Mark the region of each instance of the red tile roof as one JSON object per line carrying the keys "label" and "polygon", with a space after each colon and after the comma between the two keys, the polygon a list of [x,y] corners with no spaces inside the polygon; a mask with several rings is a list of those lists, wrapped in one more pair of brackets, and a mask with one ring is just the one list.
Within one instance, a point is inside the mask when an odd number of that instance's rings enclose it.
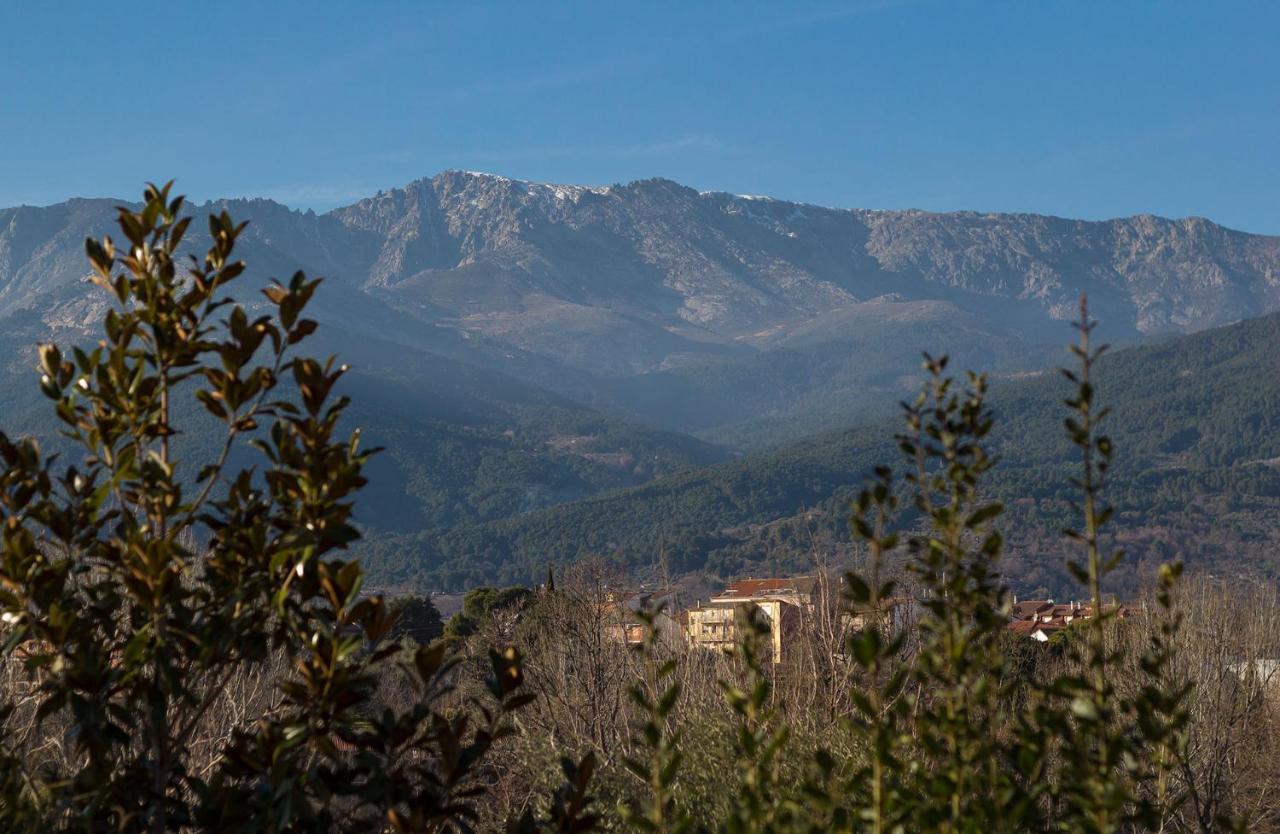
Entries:
{"label": "red tile roof", "polygon": [[729,585],[717,597],[751,597],[774,593],[798,591],[807,592],[814,582],[813,577],[798,577],[796,578],[776,578],[740,580]]}
{"label": "red tile roof", "polygon": [[1054,606],[1053,602],[1049,600],[1023,600],[1013,604],[1010,614],[1014,620],[1031,619],[1043,612],[1053,608]]}

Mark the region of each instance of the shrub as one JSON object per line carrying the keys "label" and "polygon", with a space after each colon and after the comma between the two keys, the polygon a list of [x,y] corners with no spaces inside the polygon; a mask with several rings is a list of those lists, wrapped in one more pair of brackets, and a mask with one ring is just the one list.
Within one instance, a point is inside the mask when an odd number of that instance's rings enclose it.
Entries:
{"label": "shrub", "polygon": [[[224,212],[209,218],[210,247],[202,259],[180,268],[177,252],[191,222],[168,187],[151,186],[138,212],[120,208],[118,221],[126,243],[87,241],[93,281],[110,299],[100,343],[91,350],[40,347],[41,386],[80,458],[66,465],[43,455],[35,441],[0,438],[0,523],[0,617],[5,624],[4,651],[27,696],[6,704],[7,745],[0,757],[0,820],[5,830],[159,832],[180,830],[311,831],[425,830],[465,824],[474,814],[476,768],[493,743],[510,731],[504,715],[522,702],[520,661],[513,651],[494,653],[488,699],[445,715],[436,706],[450,687],[451,662],[440,647],[420,647],[401,670],[412,682],[413,701],[400,710],[372,707],[378,677],[393,673],[392,615],[379,597],[361,595],[361,567],[342,553],[357,536],[350,515],[370,452],[338,427],[347,400],[332,393],[347,367],[294,354],[317,325],[302,314],[320,282],[300,274],[266,287],[260,314],[226,294],[246,266],[231,256],[243,227]],[[175,417],[192,401],[223,426],[217,453],[208,461],[179,460],[170,442],[184,430]],[[235,719],[234,682],[272,671],[266,713]],[[258,454],[255,468],[232,468],[233,452]],[[36,742],[52,733],[66,740],[60,747]]]}

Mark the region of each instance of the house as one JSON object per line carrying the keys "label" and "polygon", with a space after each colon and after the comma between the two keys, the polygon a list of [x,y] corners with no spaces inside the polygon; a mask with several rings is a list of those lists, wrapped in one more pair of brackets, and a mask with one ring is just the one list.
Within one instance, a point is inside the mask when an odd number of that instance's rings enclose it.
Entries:
{"label": "house", "polygon": [[773,663],[780,663],[785,656],[789,634],[794,634],[804,617],[812,611],[817,581],[814,577],[743,579],[730,585],[717,595],[687,611],[686,634],[690,644],[711,649],[730,650],[736,638],[735,613],[750,603],[758,606],[771,625],[769,644]]}
{"label": "house", "polygon": [[878,620],[886,633],[896,635],[912,627],[919,619],[921,606],[918,600],[910,596],[900,595],[880,599],[878,606],[880,613],[878,617],[870,617],[871,611],[870,606],[856,606],[852,612],[844,614],[844,625],[851,631],[862,631],[869,619]]}
{"label": "house", "polygon": [[1012,621],[1008,627],[1010,632],[1016,635],[1028,637],[1042,643],[1049,641],[1053,634],[1066,626],[1052,623],[1042,623],[1029,619]]}
{"label": "house", "polygon": [[1046,600],[1031,600],[1015,602],[1011,608],[1010,617],[1011,621],[1029,621],[1043,623],[1057,623],[1065,625],[1077,619],[1086,619],[1092,616],[1092,604],[1073,601],[1068,604],[1057,604],[1051,599]]}
{"label": "house", "polygon": [[1015,596],[1010,613],[1010,618],[1012,622],[1027,621],[1035,621],[1043,614],[1052,610],[1054,606],[1054,600],[1026,600],[1018,601]]}
{"label": "house", "polygon": [[1258,685],[1272,700],[1280,696],[1280,659],[1272,658],[1239,659],[1227,667],[1243,682]]}
{"label": "house", "polygon": [[[1073,601],[1067,604],[1060,604],[1051,599],[1019,601],[1015,598],[1010,610],[1009,630],[1016,634],[1028,636],[1041,642],[1047,642],[1053,634],[1075,622],[1092,618],[1095,614],[1092,602]],[[1116,603],[1103,606],[1120,618],[1129,616],[1129,609]]]}
{"label": "house", "polygon": [[604,622],[604,634],[608,639],[628,645],[638,645],[644,642],[647,626],[638,614],[643,610],[658,611],[655,623],[664,639],[678,640],[684,631],[676,611],[677,598],[675,589],[666,588],[657,590],[604,590],[600,604]]}

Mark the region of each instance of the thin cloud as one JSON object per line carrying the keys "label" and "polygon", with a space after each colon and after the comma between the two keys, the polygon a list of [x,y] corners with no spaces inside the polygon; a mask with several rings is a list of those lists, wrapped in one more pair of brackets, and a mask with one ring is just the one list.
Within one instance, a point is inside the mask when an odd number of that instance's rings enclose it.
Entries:
{"label": "thin cloud", "polygon": [[864,2],[813,11],[808,11],[792,16],[783,16],[761,23],[729,30],[723,34],[730,38],[759,35],[791,29],[808,27],[892,10],[909,5],[914,5],[919,0],[864,0]]}
{"label": "thin cloud", "polygon": [[680,153],[726,153],[737,149],[715,136],[708,134],[685,134],[678,137],[645,143],[618,145],[572,145],[523,147],[474,151],[458,154],[459,157],[478,160],[524,160],[573,157],[603,159],[626,159],[662,156]]}
{"label": "thin cloud", "polygon": [[650,63],[650,59],[628,58],[528,75],[516,78],[503,78],[481,81],[452,88],[449,92],[453,98],[466,98],[503,93],[516,93],[570,86],[596,82],[619,73],[643,68]]}
{"label": "thin cloud", "polygon": [[[668,60],[668,50],[659,45],[648,53],[580,66],[510,78],[501,78],[481,81],[453,88],[450,92],[453,97],[461,98],[498,93],[516,93],[593,83],[612,76],[640,71]],[[808,27],[891,10],[916,3],[921,0],[862,0],[858,2],[789,15],[779,15],[752,25],[711,30],[705,34],[699,45],[704,48],[707,43],[762,35],[791,29]]]}

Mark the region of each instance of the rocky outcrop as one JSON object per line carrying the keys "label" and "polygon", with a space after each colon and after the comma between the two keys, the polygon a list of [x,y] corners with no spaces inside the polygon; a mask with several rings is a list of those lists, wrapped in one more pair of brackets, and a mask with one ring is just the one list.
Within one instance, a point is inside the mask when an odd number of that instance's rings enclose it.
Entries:
{"label": "rocky outcrop", "polygon": [[[344,308],[359,300],[365,320],[376,324],[379,309],[592,372],[614,375],[653,370],[694,355],[765,349],[803,331],[811,342],[821,326],[853,319],[831,314],[875,300],[938,301],[1025,332],[1073,315],[1079,293],[1089,292],[1094,310],[1113,333],[1136,335],[1197,330],[1280,309],[1280,238],[1238,233],[1199,218],[1175,220],[1146,216],[1091,222],[1025,214],[938,213],[827,208],[757,197],[699,192],[662,179],[599,187],[530,183],[493,175],[448,171],[319,216],[263,200],[219,202],[252,221],[244,248],[256,271],[277,276],[299,268],[334,278],[343,288]],[[82,319],[83,237],[109,231],[113,202],[74,199],[59,206],[0,210],[0,315],[33,310],[63,325]]]}

